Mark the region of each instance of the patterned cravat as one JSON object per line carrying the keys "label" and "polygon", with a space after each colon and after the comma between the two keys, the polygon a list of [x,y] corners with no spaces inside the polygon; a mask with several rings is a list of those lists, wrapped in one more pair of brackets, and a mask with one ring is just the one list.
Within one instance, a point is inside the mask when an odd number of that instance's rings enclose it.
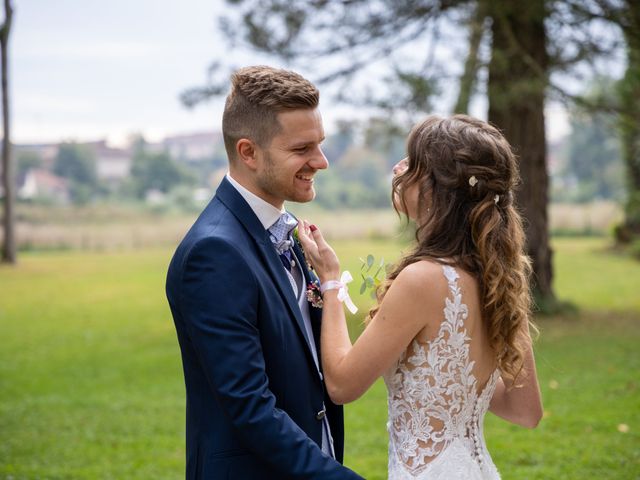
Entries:
{"label": "patterned cravat", "polygon": [[293,244],[290,238],[291,232],[294,230],[298,223],[292,215],[285,211],[279,218],[268,230],[270,234],[270,238],[273,243],[280,258],[283,264],[287,270],[291,271],[292,253],[291,248]]}

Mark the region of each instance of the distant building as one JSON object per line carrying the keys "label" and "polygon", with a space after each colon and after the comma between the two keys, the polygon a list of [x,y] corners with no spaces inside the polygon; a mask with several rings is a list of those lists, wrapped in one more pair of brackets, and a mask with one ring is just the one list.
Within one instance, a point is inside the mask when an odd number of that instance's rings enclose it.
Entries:
{"label": "distant building", "polygon": [[177,135],[167,137],[162,141],[162,145],[171,157],[179,161],[196,161],[213,157],[219,149],[223,141],[221,132],[201,132],[200,133]]}
{"label": "distant building", "polygon": [[58,152],[59,144],[13,144],[12,146],[14,157],[15,158],[19,152],[28,152],[36,154],[40,158],[42,159],[42,168],[52,170],[55,158]]}
{"label": "distant building", "polygon": [[65,204],[70,202],[70,193],[67,180],[52,173],[44,169],[29,169],[19,183],[19,187],[17,193],[18,198],[25,200],[47,199],[55,202]]}
{"label": "distant building", "polygon": [[94,152],[96,163],[96,168],[98,179],[110,183],[118,183],[124,180],[130,175],[132,163],[132,155],[129,150],[114,148],[107,146],[106,141],[100,141],[86,144]]}
{"label": "distant building", "polygon": [[[92,142],[84,142],[80,144],[87,147],[94,155],[98,178],[109,183],[117,183],[128,177],[131,171],[132,155],[129,149],[119,149],[108,146],[106,140],[99,140]],[[44,170],[53,171],[55,160],[59,150],[60,144],[22,144],[20,145],[14,145],[14,154],[21,152],[32,152],[38,155],[42,160],[42,167]]]}
{"label": "distant building", "polygon": [[[210,131],[169,136],[158,142],[145,144],[148,152],[166,152],[176,161],[188,163],[220,157],[226,162],[224,151],[223,138],[221,132]],[[22,199],[33,198],[34,192],[49,189],[54,197],[66,197],[68,193],[68,185],[64,186],[52,178],[61,179],[52,173],[60,144],[25,144],[19,145],[13,144],[14,155],[18,152],[32,152],[38,155],[42,160],[42,166],[37,173],[30,172],[29,179],[26,174],[19,185],[26,185]],[[107,184],[116,185],[129,178],[132,168],[134,144],[124,148],[115,148],[108,145],[106,140],[100,140],[89,142],[77,142],[89,149],[94,155],[98,179]],[[44,180],[43,171],[48,171],[51,176]],[[49,186],[39,185],[44,183]]]}

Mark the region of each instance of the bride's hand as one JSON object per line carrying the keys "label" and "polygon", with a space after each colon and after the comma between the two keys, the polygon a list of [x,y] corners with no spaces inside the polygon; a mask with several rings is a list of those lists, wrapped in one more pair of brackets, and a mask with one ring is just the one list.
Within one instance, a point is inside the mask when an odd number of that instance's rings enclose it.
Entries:
{"label": "bride's hand", "polygon": [[305,220],[299,225],[298,234],[299,239],[305,253],[308,263],[312,265],[322,284],[329,280],[337,280],[340,275],[340,265],[339,260],[331,246],[325,241],[320,231],[315,225],[311,225]]}

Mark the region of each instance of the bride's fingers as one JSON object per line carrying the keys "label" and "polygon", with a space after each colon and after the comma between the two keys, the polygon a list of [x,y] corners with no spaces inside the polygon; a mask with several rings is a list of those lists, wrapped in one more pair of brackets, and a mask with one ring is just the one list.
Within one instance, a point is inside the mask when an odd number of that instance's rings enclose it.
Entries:
{"label": "bride's fingers", "polygon": [[308,234],[305,229],[306,228],[300,228],[298,231],[298,237],[304,249],[306,249],[310,240]]}
{"label": "bride's fingers", "polygon": [[308,223],[305,219],[302,223],[302,228],[298,228],[298,236],[303,247],[303,249],[308,250],[312,249],[313,246],[315,246],[315,240],[310,235],[311,232]]}
{"label": "bride's fingers", "polygon": [[330,249],[329,245],[325,240],[320,230],[314,225],[310,225],[311,235],[317,245],[319,250],[322,249]]}

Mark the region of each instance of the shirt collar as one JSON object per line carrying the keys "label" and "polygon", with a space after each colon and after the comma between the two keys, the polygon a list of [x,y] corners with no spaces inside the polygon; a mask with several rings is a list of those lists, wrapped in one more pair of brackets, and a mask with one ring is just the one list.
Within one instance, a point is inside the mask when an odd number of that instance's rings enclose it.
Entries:
{"label": "shirt collar", "polygon": [[280,210],[248,190],[239,183],[227,172],[226,177],[231,184],[245,200],[253,211],[265,229],[266,230],[274,224],[285,211],[284,208]]}

